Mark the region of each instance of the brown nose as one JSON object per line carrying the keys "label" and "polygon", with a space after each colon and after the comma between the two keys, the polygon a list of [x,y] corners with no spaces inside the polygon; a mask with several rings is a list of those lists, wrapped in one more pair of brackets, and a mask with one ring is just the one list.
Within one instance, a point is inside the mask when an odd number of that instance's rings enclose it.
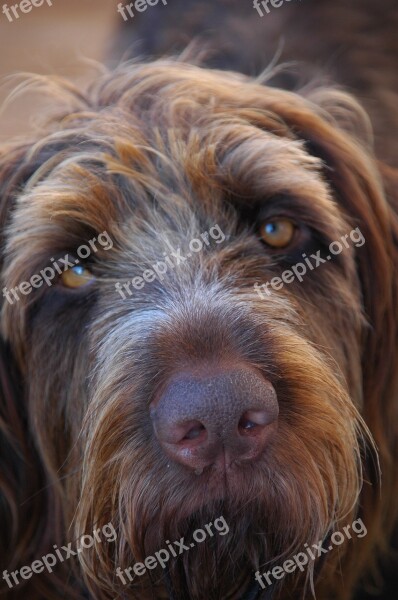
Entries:
{"label": "brown nose", "polygon": [[223,371],[213,375],[205,375],[181,374],[172,380],[161,397],[151,404],[151,417],[156,435],[165,453],[176,462],[200,471],[211,464],[224,468],[238,461],[253,461],[261,456],[276,430],[279,410],[276,393],[271,383],[258,372],[248,369]]}

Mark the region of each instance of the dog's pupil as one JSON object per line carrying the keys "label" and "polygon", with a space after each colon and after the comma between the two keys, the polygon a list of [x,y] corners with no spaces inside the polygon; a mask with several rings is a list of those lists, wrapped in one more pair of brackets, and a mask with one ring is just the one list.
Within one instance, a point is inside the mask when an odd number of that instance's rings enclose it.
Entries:
{"label": "dog's pupil", "polygon": [[76,266],[72,268],[72,270],[75,274],[79,276],[84,275],[85,270],[84,267],[80,266]]}
{"label": "dog's pupil", "polygon": [[277,224],[273,223],[268,223],[265,228],[266,233],[271,234],[273,234],[277,232],[278,228]]}

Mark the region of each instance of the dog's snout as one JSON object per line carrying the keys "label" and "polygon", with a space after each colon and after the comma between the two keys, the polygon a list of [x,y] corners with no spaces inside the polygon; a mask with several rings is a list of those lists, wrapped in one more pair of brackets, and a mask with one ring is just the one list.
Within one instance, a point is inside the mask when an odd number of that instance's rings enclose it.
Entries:
{"label": "dog's snout", "polygon": [[224,468],[236,463],[255,460],[261,456],[276,431],[278,416],[278,405],[276,392],[272,384],[259,373],[247,368],[230,371],[219,371],[213,375],[184,373],[173,378],[161,396],[151,404],[151,416],[155,433],[165,453],[177,463],[199,470],[211,465]]}

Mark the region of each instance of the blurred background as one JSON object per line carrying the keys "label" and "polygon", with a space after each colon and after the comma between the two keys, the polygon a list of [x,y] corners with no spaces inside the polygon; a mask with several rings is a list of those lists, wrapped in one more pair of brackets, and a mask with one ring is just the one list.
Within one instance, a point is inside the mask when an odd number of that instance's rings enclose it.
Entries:
{"label": "blurred background", "polygon": [[[33,72],[43,74],[56,74],[70,77],[76,80],[84,80],[92,68],[84,59],[88,58],[103,62],[109,54],[117,26],[121,18],[116,10],[117,2],[110,0],[54,0],[51,7],[45,1],[43,6],[35,7],[28,13],[19,12],[20,17],[10,22],[2,10],[5,3],[0,1],[0,107],[13,85],[6,77],[19,72]],[[31,116],[36,110],[36,103],[40,103],[40,99],[35,99],[34,105],[25,99],[11,104],[0,116],[0,143],[15,134],[23,134],[29,127]],[[7,2],[8,7],[15,4],[15,0]]]}

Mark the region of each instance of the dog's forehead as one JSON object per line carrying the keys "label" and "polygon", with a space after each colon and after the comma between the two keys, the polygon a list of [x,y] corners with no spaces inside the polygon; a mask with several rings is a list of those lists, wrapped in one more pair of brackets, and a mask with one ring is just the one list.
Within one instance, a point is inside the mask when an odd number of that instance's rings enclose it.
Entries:
{"label": "dog's forehead", "polygon": [[53,241],[65,233],[76,240],[109,228],[110,223],[121,223],[137,217],[142,221],[153,220],[153,208],[161,206],[165,213],[202,210],[214,214],[228,198],[235,197],[244,202],[264,202],[289,197],[291,207],[316,223],[327,221],[331,231],[339,229],[339,213],[322,170],[322,161],[310,153],[306,142],[293,127],[280,117],[281,106],[292,105],[292,110],[310,117],[312,112],[303,99],[289,93],[268,88],[239,75],[213,72],[186,65],[166,64],[145,65],[95,84],[88,100],[91,111],[82,113],[82,106],[78,106],[56,122],[43,138],[31,148],[32,175],[17,203],[16,228],[25,237],[24,224],[29,223],[29,239],[36,226],[39,241],[45,226]]}
{"label": "dog's forehead", "polygon": [[288,205],[291,212],[298,213],[309,222],[327,221],[331,230],[338,225],[339,213],[329,188],[321,172],[319,161],[308,154],[302,142],[284,139],[248,124],[242,125],[241,131],[232,137],[232,124],[216,124],[209,140],[201,138],[200,131],[192,133],[191,137],[184,137],[178,128],[154,133],[154,140],[145,144],[137,142],[134,133],[109,139],[106,151],[99,143],[97,149],[77,152],[73,148],[67,149],[67,156],[54,166],[54,156],[48,174],[39,182],[32,181],[19,199],[15,218],[21,225],[29,223],[30,233],[36,227],[40,231],[53,229],[52,241],[62,232],[82,237],[90,234],[87,229],[98,232],[109,228],[110,223],[149,221],[162,226],[161,220],[155,218],[154,210],[170,216],[204,212],[215,215],[226,205],[240,205],[261,207],[272,203],[274,209]]}

